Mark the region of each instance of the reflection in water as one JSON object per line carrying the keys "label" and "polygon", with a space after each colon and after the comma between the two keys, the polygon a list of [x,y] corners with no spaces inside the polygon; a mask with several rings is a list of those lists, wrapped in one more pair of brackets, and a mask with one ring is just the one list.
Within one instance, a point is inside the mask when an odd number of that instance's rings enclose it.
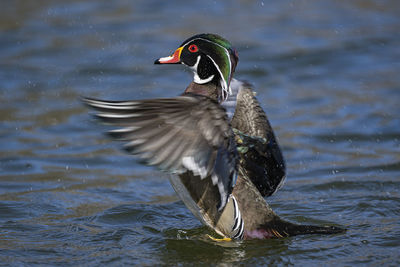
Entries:
{"label": "reflection in water", "polygon": [[288,264],[291,262],[290,257],[287,253],[290,241],[286,240],[255,240],[240,242],[214,242],[204,235],[200,237],[182,240],[171,239],[167,239],[165,249],[163,249],[163,255],[162,262],[169,263],[179,262],[184,264],[186,263],[201,262],[207,264],[217,263],[222,264],[234,265],[241,262],[256,263],[260,263],[260,256],[269,259],[262,264]]}
{"label": "reflection in water", "polygon": [[[208,264],[233,265],[238,263],[258,265],[306,265],[322,263],[326,265],[399,265],[398,252],[400,240],[399,214],[400,132],[399,80],[398,70],[400,66],[398,1],[242,1],[188,3],[184,1],[79,1],[19,1],[7,1],[0,12],[0,257],[6,265],[157,265],[161,264],[182,265]],[[110,142],[100,134],[107,128],[93,122],[79,100],[80,95],[110,99],[127,99],[165,97],[180,94],[192,77],[179,66],[164,68],[153,65],[153,60],[167,54],[185,38],[199,32],[213,32],[223,35],[236,46],[240,57],[236,78],[249,80],[257,88],[258,96],[274,127],[287,160],[289,175],[285,186],[268,201],[280,216],[295,222],[319,224],[334,223],[346,226],[347,234],[332,236],[304,236],[278,240],[250,241],[223,244],[211,242],[205,235],[211,233],[198,222],[178,199],[164,174],[139,165],[130,157],[118,151],[119,144]]]}

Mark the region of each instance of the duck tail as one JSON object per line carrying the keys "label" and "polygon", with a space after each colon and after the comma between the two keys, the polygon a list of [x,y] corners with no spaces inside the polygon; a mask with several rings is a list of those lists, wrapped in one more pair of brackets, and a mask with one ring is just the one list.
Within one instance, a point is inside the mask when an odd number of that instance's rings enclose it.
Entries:
{"label": "duck tail", "polygon": [[280,226],[279,228],[284,231],[288,234],[288,236],[302,235],[311,234],[335,234],[342,233],[346,231],[346,229],[340,227],[334,226],[326,226],[306,225],[296,224],[284,221],[281,222],[283,222]]}
{"label": "duck tail", "polygon": [[279,218],[275,218],[257,229],[252,231],[247,231],[245,234],[246,238],[280,238],[299,235],[314,234],[325,234],[323,235],[343,233],[347,230],[341,227],[333,226],[325,226],[305,225],[297,224],[282,220]]}

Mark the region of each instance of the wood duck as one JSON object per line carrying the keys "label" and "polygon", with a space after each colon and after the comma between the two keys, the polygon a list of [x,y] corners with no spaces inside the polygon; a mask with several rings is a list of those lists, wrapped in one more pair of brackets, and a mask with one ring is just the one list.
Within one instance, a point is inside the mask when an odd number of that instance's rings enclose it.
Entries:
{"label": "wood duck", "polygon": [[125,101],[106,101],[87,98],[83,99],[86,104],[97,111],[96,116],[104,122],[121,127],[108,132],[113,139],[126,141],[125,149],[139,158],[143,164],[156,166],[160,169],[171,173],[170,182],[182,201],[199,220],[224,238],[215,240],[235,240],[255,238],[278,238],[302,234],[330,234],[342,232],[341,228],[330,226],[299,225],[282,220],[271,209],[264,198],[273,194],[283,185],[286,173],[284,159],[268,119],[256,98],[252,87],[247,83],[234,79],[233,74],[238,62],[238,54],[228,41],[216,34],[198,34],[184,41],[172,55],[155,60],[155,64],[184,64],[194,72],[194,78],[181,96],[169,98]]}

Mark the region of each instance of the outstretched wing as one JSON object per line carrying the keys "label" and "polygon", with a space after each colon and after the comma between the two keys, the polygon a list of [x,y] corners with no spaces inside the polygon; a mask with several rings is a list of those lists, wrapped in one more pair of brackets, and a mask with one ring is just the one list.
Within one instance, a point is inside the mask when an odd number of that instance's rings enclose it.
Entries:
{"label": "outstretched wing", "polygon": [[269,196],[275,193],[283,184],[285,177],[285,164],[280,151],[278,144],[277,144],[273,135],[267,135],[267,138],[262,138],[253,136],[249,136],[238,130],[234,129],[236,135],[235,138],[237,142],[237,149],[241,157],[241,164],[242,170],[249,178],[257,188],[260,193],[264,196]]}
{"label": "outstretched wing", "polygon": [[[232,118],[231,124],[233,128],[237,129],[236,134],[237,145],[241,158],[241,166],[263,196],[268,196],[273,194],[283,185],[286,175],[285,162],[280,148],[275,137],[273,130],[264,111],[255,97],[250,85],[237,80],[233,79],[231,83],[233,94],[228,99],[227,104],[228,114],[231,114]],[[233,99],[232,103],[229,102],[230,98]]]}
{"label": "outstretched wing", "polygon": [[96,116],[104,122],[117,126],[123,127],[109,131],[110,137],[127,142],[124,146],[127,151],[139,157],[143,164],[155,166],[165,171],[180,174],[190,171],[201,179],[211,177],[213,185],[217,186],[221,197],[218,209],[222,209],[225,205],[235,183],[238,161],[238,157],[233,133],[226,116],[225,109],[210,99],[205,97],[192,95],[187,95],[173,98],[113,102],[87,98],[83,99],[84,103],[97,111]]}

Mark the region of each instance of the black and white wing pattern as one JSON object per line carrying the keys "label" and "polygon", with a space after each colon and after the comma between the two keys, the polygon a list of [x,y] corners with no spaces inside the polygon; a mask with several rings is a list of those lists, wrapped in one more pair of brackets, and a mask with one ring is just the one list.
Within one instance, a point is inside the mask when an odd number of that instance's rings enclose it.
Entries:
{"label": "black and white wing pattern", "polygon": [[226,115],[225,109],[209,98],[195,95],[185,95],[172,98],[128,101],[107,101],[85,98],[83,102],[97,111],[96,115],[101,121],[121,128],[109,131],[110,136],[115,139],[126,141],[124,147],[128,152],[137,156],[143,164],[156,166],[162,170],[177,174],[181,174],[189,171],[203,179],[210,177],[214,186],[217,186],[221,198],[218,207],[219,211],[224,207],[235,183],[237,173],[238,157],[234,136]]}

